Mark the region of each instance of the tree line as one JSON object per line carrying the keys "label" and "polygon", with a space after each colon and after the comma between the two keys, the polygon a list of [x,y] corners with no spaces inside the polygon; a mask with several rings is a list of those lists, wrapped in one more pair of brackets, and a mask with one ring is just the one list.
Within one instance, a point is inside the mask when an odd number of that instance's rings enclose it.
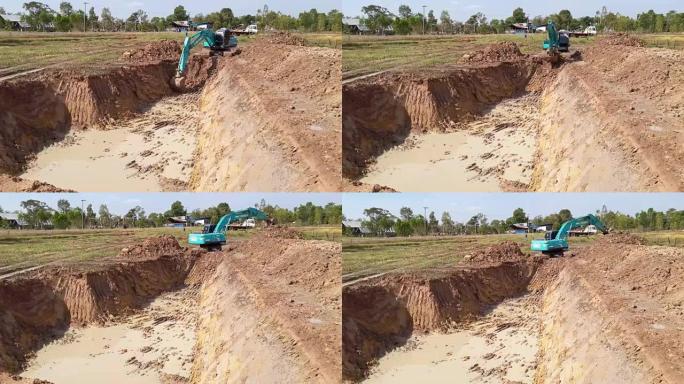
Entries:
{"label": "tree line", "polygon": [[415,12],[407,5],[400,5],[396,13],[378,5],[368,5],[361,8],[363,14],[362,23],[375,33],[382,34],[391,26],[394,33],[402,35],[427,33],[431,34],[438,33],[445,34],[462,33],[471,34],[476,33],[480,34],[503,33],[514,23],[531,23],[537,26],[546,25],[548,20],[552,20],[559,28],[573,31],[582,30],[589,26],[596,26],[597,30],[603,32],[643,32],[650,33],[673,32],[684,32],[684,13],[672,10],[664,14],[655,12],[651,10],[639,14],[634,18],[610,11],[604,6],[592,16],[574,17],[570,11],[565,9],[553,14],[531,16],[519,7],[514,10],[511,16],[504,19],[489,19],[481,12],[477,12],[464,21],[458,21],[453,19],[447,10],[442,10],[438,20],[433,9],[428,11],[426,15],[420,12]]}
{"label": "tree line", "polygon": [[[86,15],[85,9],[76,8],[69,2],[60,2],[59,9],[54,10],[47,4],[36,1],[32,1],[23,4],[23,12],[20,19],[29,24],[32,31],[47,31],[49,26],[54,26],[54,30],[64,32],[78,31],[127,32],[158,32],[167,30],[173,21],[212,22],[215,29],[224,28],[233,28],[239,25],[245,26],[253,24],[257,24],[261,29],[273,28],[279,30],[299,30],[307,32],[342,31],[342,13],[337,10],[332,10],[327,13],[319,12],[314,8],[306,12],[302,12],[296,17],[274,11],[261,10],[255,15],[248,14],[237,17],[230,8],[223,8],[216,12],[191,16],[183,5],[176,6],[171,14],[166,17],[150,17],[142,8],[133,12],[126,18],[117,18],[113,16],[109,8],[103,8],[98,16],[94,7],[90,7]],[[3,21],[1,15],[5,13],[5,9],[0,6],[0,28],[9,29],[11,25]]]}
{"label": "tree line", "polygon": [[[92,204],[88,204],[85,208],[72,206],[67,199],[60,199],[55,209],[44,202],[32,199],[20,202],[21,210],[18,214],[18,218],[26,223],[30,228],[41,229],[48,227],[59,229],[101,228],[135,228],[158,227],[164,226],[170,217],[178,217],[189,216],[195,219],[205,218],[215,225],[221,217],[231,212],[230,203],[224,202],[205,209],[196,209],[189,212],[180,201],[174,201],[166,212],[155,212],[147,213],[143,207],[137,206],[130,209],[123,215],[112,214],[106,204],[101,204],[96,212]],[[342,220],[342,208],[341,204],[329,203],[323,207],[310,202],[303,204],[291,210],[267,203],[262,200],[254,206],[263,211],[277,223],[284,224],[309,225],[340,224]],[[0,219],[0,227],[8,227],[8,222]],[[0,206],[0,213],[4,212]]]}
{"label": "tree line", "polygon": [[[511,231],[511,224],[530,224],[534,226],[551,225],[555,231],[565,222],[573,218],[572,212],[566,208],[545,216],[540,215],[530,218],[522,208],[518,208],[513,211],[511,216],[505,219],[494,219],[490,221],[486,215],[479,213],[464,222],[458,222],[453,220],[448,212],[442,212],[440,219],[433,210],[428,215],[416,214],[408,207],[400,208],[399,217],[382,208],[373,207],[364,210],[365,217],[362,221],[362,226],[375,236],[385,236],[389,234],[395,234],[399,236],[450,235],[501,234]],[[665,230],[684,230],[684,210],[670,209],[666,211],[657,211],[651,208],[639,212],[633,216],[615,211],[609,211],[604,207],[595,213],[607,227],[617,230],[637,230],[642,231]]]}

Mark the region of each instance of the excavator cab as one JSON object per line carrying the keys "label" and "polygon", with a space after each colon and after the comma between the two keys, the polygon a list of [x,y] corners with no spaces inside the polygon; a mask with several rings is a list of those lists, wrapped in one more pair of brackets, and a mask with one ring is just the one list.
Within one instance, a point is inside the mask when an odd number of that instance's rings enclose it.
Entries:
{"label": "excavator cab", "polygon": [[558,232],[557,230],[555,231],[549,231],[545,232],[544,240],[551,240],[555,238]]}

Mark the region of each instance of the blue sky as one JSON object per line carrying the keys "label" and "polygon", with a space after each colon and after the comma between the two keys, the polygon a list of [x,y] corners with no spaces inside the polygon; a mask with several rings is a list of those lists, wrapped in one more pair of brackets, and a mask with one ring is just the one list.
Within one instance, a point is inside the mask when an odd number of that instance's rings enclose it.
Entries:
{"label": "blue sky", "polygon": [[348,16],[356,16],[361,15],[361,7],[370,4],[381,5],[396,13],[399,5],[406,4],[415,12],[422,12],[422,6],[427,5],[426,12],[433,9],[437,18],[443,10],[447,10],[453,19],[461,21],[478,12],[482,12],[490,19],[494,18],[501,19],[512,15],[513,8],[520,7],[531,17],[556,13],[562,9],[569,9],[574,17],[591,16],[604,5],[611,11],[634,17],[639,13],[652,9],[657,12],[666,12],[672,9],[682,11],[684,7],[682,0],[651,0],[647,2],[634,0],[604,0],[600,1],[588,0],[578,0],[567,2],[528,0],[507,1],[497,0],[436,0],[417,2],[402,0],[343,0],[342,12]]}
{"label": "blue sky", "polygon": [[[199,13],[206,14],[226,7],[231,8],[236,15],[250,14],[255,16],[257,9],[263,8],[264,4],[268,5],[269,9],[296,16],[303,11],[307,11],[312,8],[326,12],[332,9],[339,9],[343,6],[341,0],[299,0],[295,1],[279,0],[246,1],[242,0],[226,2],[200,1],[189,1],[125,0],[121,1],[109,0],[90,0],[88,7],[94,6],[98,15],[103,7],[108,7],[114,16],[122,18],[127,17],[133,12],[139,9],[145,10],[150,17],[159,16],[169,16],[177,5],[183,5],[192,16]],[[28,0],[1,0],[0,5],[8,12],[16,12],[23,11],[22,5]],[[58,10],[60,3],[64,0],[41,0],[53,9]],[[70,1],[75,8],[83,8],[83,1]]]}
{"label": "blue sky", "polygon": [[347,219],[363,219],[363,210],[370,207],[377,207],[386,209],[398,216],[401,207],[408,206],[416,213],[423,214],[423,207],[428,206],[428,213],[434,210],[438,217],[446,210],[451,214],[452,219],[462,222],[479,213],[483,213],[490,219],[504,219],[510,217],[514,209],[521,207],[531,217],[553,213],[565,208],[570,209],[575,216],[594,212],[605,204],[609,210],[632,214],[651,207],[658,210],[666,210],[670,208],[684,209],[684,193],[419,193],[355,194],[349,193],[343,195],[342,201],[344,214]]}
{"label": "blue sky", "polygon": [[268,203],[290,209],[310,201],[318,205],[324,205],[330,202],[341,203],[341,194],[337,193],[42,193],[1,193],[0,198],[0,207],[6,211],[20,210],[20,202],[31,199],[39,200],[56,209],[58,199],[67,199],[74,206],[81,206],[81,199],[86,200],[85,205],[92,204],[96,212],[101,204],[106,204],[111,212],[115,214],[124,214],[139,204],[147,213],[158,212],[163,212],[169,209],[172,203],[177,200],[181,201],[188,211],[198,208],[204,209],[222,202],[228,202],[232,209],[242,209],[253,206],[263,198]]}

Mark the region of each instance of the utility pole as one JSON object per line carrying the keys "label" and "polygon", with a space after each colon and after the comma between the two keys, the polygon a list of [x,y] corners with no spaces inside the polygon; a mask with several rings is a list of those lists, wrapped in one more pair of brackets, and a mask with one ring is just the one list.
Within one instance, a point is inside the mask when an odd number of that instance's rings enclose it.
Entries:
{"label": "utility pole", "polygon": [[85,200],[81,200],[82,204],[82,230],[84,230],[85,226],[85,217],[84,204]]}
{"label": "utility pole", "polygon": [[427,211],[428,207],[424,207],[424,219],[425,223],[426,235],[428,234],[428,224]]}
{"label": "utility pole", "polygon": [[422,6],[423,10],[422,18],[423,36],[425,33],[425,22],[426,18],[425,11],[427,6],[425,5]]}
{"label": "utility pole", "polygon": [[84,2],[84,32],[87,32],[87,26],[86,28],[87,18],[87,5],[89,4],[88,2]]}

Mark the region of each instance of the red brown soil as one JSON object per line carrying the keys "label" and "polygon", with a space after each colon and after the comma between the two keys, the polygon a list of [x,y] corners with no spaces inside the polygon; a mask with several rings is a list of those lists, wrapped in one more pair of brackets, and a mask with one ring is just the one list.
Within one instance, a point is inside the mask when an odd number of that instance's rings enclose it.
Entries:
{"label": "red brown soil", "polygon": [[487,46],[472,53],[464,55],[462,58],[462,63],[473,64],[493,63],[525,60],[528,56],[520,52],[517,44],[513,42],[498,42]]}
{"label": "red brown soil", "polygon": [[123,250],[115,259],[94,263],[75,265],[47,267],[32,273],[0,282],[0,371],[13,372],[20,370],[28,355],[52,339],[59,336],[70,326],[81,326],[91,323],[103,323],[136,310],[147,304],[150,300],[162,293],[182,286],[195,263],[204,252],[199,250],[190,250],[180,247],[174,237],[162,237],[145,240],[142,244]]}
{"label": "red brown soil", "polygon": [[341,95],[340,91],[341,61],[340,51],[335,49],[274,44],[258,39],[242,51],[241,55],[224,59],[215,76],[206,85],[202,105],[207,117],[200,136],[199,151],[205,154],[205,158],[197,160],[191,182],[191,188],[205,190],[241,190],[340,191],[341,125]]}
{"label": "red brown soil", "polygon": [[43,182],[27,180],[22,178],[0,174],[0,191],[5,192],[74,192],[69,190],[65,190]]}
{"label": "red brown soil", "polygon": [[[237,295],[241,304],[249,303],[249,313],[255,313],[256,319],[249,319],[257,323],[249,327],[249,334],[235,334],[229,330],[208,338],[206,343],[201,343],[199,353],[203,355],[193,367],[193,382],[213,382],[225,377],[238,381],[241,377],[268,377],[272,379],[281,373],[282,378],[274,381],[323,383],[340,382],[341,311],[340,294],[341,279],[341,244],[332,242],[267,237],[263,232],[254,238],[236,243],[222,253],[224,262],[219,267],[219,279],[224,282],[240,280],[242,285],[241,292],[214,296],[221,297]],[[230,361],[244,361],[247,366],[238,368],[223,364],[243,344],[248,344],[242,351],[255,349],[250,345],[259,344],[272,345],[262,355],[284,351],[283,360],[292,362],[296,367],[287,367],[288,372],[254,372],[250,375],[250,368],[261,356],[239,356]],[[235,302],[220,301],[213,304],[222,309],[229,305],[230,310],[224,314],[218,313],[204,320],[204,326],[220,328],[230,327],[231,319],[244,318],[236,313]],[[267,367],[277,366],[278,361],[265,361],[257,364],[256,368],[262,371]],[[303,376],[291,377],[291,369],[299,371]],[[278,335],[275,342],[269,335],[274,333]],[[255,332],[259,340],[250,339]],[[263,324],[269,328],[260,331]]]}
{"label": "red brown soil", "polygon": [[477,262],[492,263],[510,261],[512,262],[517,261],[523,261],[529,258],[529,256],[523,253],[520,248],[520,244],[512,241],[505,241],[503,242],[475,252],[471,255],[464,258],[465,261],[472,262]]}
{"label": "red brown soil", "polygon": [[532,61],[517,61],[478,66],[421,70],[420,72],[389,72],[370,78],[348,83],[343,86],[343,175],[352,180],[360,177],[371,161],[388,148],[403,142],[410,133],[420,133],[430,131],[443,131],[456,128],[459,123],[472,121],[494,104],[503,100],[523,93],[536,71],[537,65]]}
{"label": "red brown soil", "polygon": [[276,225],[263,228],[257,235],[264,238],[272,239],[276,238],[285,239],[302,239],[304,238],[302,233],[294,229],[285,226]]}
{"label": "red brown soil", "polygon": [[124,52],[122,58],[129,62],[138,63],[156,62],[163,60],[178,62],[182,49],[181,44],[174,40],[161,40],[161,41],[149,43],[140,48],[130,51]]}
{"label": "red brown soil", "polygon": [[[546,120],[541,128],[540,157],[533,182],[534,189],[551,191],[684,191],[684,169],[676,164],[684,163],[684,90],[684,55],[681,51],[625,45],[604,44],[599,42],[583,51],[584,62],[564,66],[556,81],[546,91],[544,112],[555,117]],[[575,165],[579,163],[594,164],[579,171]]]}
{"label": "red brown soil", "polygon": [[[404,344],[414,332],[428,332],[436,330],[446,330],[458,324],[472,320],[486,308],[503,300],[524,293],[529,282],[540,263],[540,258],[518,259],[519,255],[508,244],[484,250],[487,260],[510,260],[511,256],[518,261],[492,262],[471,266],[411,273],[392,273],[343,287],[343,379],[358,380],[364,377],[375,360],[390,350]],[[498,250],[503,251],[503,255],[494,255]]]}
{"label": "red brown soil", "polygon": [[301,46],[305,46],[305,41],[302,37],[286,32],[275,32],[267,35],[266,41],[271,44],[284,45]]}
{"label": "red brown soil", "polygon": [[645,46],[644,41],[636,37],[622,32],[607,35],[598,40],[598,46],[604,45],[629,46],[637,47],[641,47]]}
{"label": "red brown soil", "polygon": [[[610,336],[613,345],[626,360],[619,365],[636,367],[649,383],[684,383],[684,251],[680,248],[657,246],[636,245],[633,237],[617,236],[603,236],[589,247],[581,249],[575,257],[565,260],[565,274],[584,290],[587,296],[583,298],[588,307],[582,307],[582,311],[598,313],[604,325],[599,332]],[[617,242],[620,238],[627,239],[626,243]]]}

